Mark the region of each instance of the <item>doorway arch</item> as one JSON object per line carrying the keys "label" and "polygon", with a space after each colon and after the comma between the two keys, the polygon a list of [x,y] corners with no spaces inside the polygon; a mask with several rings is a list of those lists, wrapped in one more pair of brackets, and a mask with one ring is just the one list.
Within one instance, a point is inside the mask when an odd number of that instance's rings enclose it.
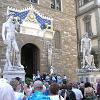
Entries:
{"label": "doorway arch", "polygon": [[24,67],[26,73],[25,77],[28,77],[32,79],[33,78],[33,74],[36,74],[39,69],[40,71],[40,52],[39,48],[35,45],[31,43],[28,43],[24,45],[21,49],[21,63]]}

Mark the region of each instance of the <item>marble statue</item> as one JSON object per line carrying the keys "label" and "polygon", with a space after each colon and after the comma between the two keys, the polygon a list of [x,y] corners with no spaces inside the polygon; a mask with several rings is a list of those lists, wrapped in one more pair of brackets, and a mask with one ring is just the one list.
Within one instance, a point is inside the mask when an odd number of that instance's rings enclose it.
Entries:
{"label": "marble statue", "polygon": [[52,65],[50,68],[50,75],[54,74],[54,67]]}
{"label": "marble statue", "polygon": [[[10,15],[8,19],[4,24],[3,22],[2,29],[2,37],[3,41],[6,46],[6,66],[10,68],[7,69],[10,69],[14,67],[14,66],[23,67],[21,64],[20,59],[20,55],[18,46],[16,40],[15,33],[18,32],[19,24],[17,21],[18,20],[15,20],[13,15]],[[16,62],[16,66],[15,64]]]}
{"label": "marble statue", "polygon": [[85,68],[90,69],[95,69],[96,68],[94,62],[94,56],[90,54],[92,53],[88,52],[85,56],[85,60],[86,64]]}
{"label": "marble statue", "polygon": [[52,66],[52,44],[50,43],[48,43],[48,60],[49,66]]}
{"label": "marble statue", "polygon": [[88,36],[88,33],[85,33],[85,34],[81,40],[81,51],[83,54],[83,64],[82,68],[91,69],[95,69],[96,68],[94,62],[94,57],[91,53],[91,46],[92,48],[91,44],[91,40]]}
{"label": "marble statue", "polygon": [[81,51],[83,55],[83,66],[82,66],[84,69],[85,65],[85,56],[91,52],[91,40],[88,36],[88,32],[87,34],[86,32],[81,40]]}

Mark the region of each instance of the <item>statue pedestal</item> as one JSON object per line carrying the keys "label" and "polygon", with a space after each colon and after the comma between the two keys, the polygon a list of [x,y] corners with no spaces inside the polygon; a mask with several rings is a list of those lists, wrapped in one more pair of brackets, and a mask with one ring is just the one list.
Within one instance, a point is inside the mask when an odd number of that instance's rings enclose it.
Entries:
{"label": "statue pedestal", "polygon": [[7,79],[9,82],[13,79],[17,77],[21,78],[22,81],[25,81],[25,73],[24,68],[20,68],[17,66],[15,67],[18,69],[5,70],[3,72],[3,78]]}
{"label": "statue pedestal", "polygon": [[88,82],[86,81],[93,83],[94,84],[98,83],[97,82],[100,78],[100,69],[78,69],[77,72],[77,74],[79,82],[83,81],[84,82]]}

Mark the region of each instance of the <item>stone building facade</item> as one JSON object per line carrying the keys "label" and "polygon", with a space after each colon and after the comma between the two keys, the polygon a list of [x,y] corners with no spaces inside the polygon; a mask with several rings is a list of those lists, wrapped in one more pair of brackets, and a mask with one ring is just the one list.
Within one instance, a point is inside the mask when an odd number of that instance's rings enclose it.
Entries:
{"label": "stone building facade", "polygon": [[[80,41],[84,33],[87,32],[89,33],[89,37],[91,38],[92,42],[92,53],[94,56],[94,62],[97,68],[100,67],[100,0],[76,0],[76,6],[77,10],[76,8],[77,14],[76,12],[77,27],[78,44],[78,53],[79,51],[80,53],[80,46],[81,42],[80,44],[81,41]],[[81,54],[79,53],[79,62],[79,66],[81,66],[80,61],[81,63]]]}
{"label": "stone building facade", "polygon": [[[76,32],[75,9],[75,4],[74,0],[4,0],[0,0],[0,20],[0,32],[2,29],[2,23],[6,21],[7,9],[8,6],[19,9],[22,9],[31,5],[32,4],[34,8],[42,14],[48,17],[53,18],[53,29],[54,35],[52,39],[44,37],[41,38],[41,37],[24,34],[17,34],[16,36],[18,45],[20,50],[21,56],[21,61],[25,68],[26,74],[26,75],[31,77],[33,73],[34,75],[39,69],[40,73],[47,72],[49,72],[50,67],[48,63],[48,43],[50,42],[52,45],[52,65],[55,69],[56,73],[63,75],[67,75],[70,79],[75,80],[77,79],[76,70],[78,66],[77,55],[77,36]],[[3,43],[1,35],[0,38],[0,59],[1,59],[0,63],[1,71],[1,76],[2,74],[3,68],[5,61],[5,51],[6,47]]]}

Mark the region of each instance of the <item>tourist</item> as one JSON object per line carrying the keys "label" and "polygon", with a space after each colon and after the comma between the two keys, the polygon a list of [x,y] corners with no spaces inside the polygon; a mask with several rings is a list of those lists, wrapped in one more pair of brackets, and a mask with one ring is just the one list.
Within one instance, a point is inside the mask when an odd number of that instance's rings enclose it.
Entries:
{"label": "tourist", "polygon": [[58,84],[62,84],[63,83],[63,79],[62,79],[61,75],[58,74],[56,77],[57,78],[57,82]]}
{"label": "tourist", "polygon": [[33,87],[34,85],[34,93],[32,93],[29,97],[28,95],[27,100],[49,100],[51,99],[47,96],[43,94],[43,84],[40,80],[36,80],[38,81],[35,81]]}
{"label": "tourist", "polygon": [[23,85],[24,85],[20,77],[16,77],[15,79],[18,83],[19,84],[21,85],[21,90],[19,91],[23,92]]}
{"label": "tourist", "polygon": [[46,88],[45,92],[44,93],[45,95],[49,95],[50,94],[49,87],[49,82],[44,82],[44,84]]}
{"label": "tourist", "polygon": [[50,75],[48,73],[45,78],[45,81],[49,83],[50,83]]}
{"label": "tourist", "polygon": [[34,90],[32,83],[33,84],[32,82],[30,85],[30,82],[26,84],[24,84],[23,89],[24,87],[24,92],[26,96],[30,96]]}
{"label": "tourist", "polygon": [[36,80],[41,80],[41,76],[39,71],[37,71]]}
{"label": "tourist", "polygon": [[49,95],[50,99],[51,100],[64,100],[64,98],[58,93],[59,89],[59,85],[58,84],[54,82],[55,83],[51,83],[50,88],[50,97]]}
{"label": "tourist", "polygon": [[76,98],[76,100],[82,100],[83,96],[81,90],[78,89],[78,84],[77,83],[73,83],[72,90],[75,94]]}
{"label": "tourist", "polygon": [[7,83],[7,80],[2,78],[0,80],[0,100],[17,100],[15,98],[14,91],[11,85]]}
{"label": "tourist", "polygon": [[14,90],[16,100],[23,100],[25,96],[23,92],[21,92],[21,84],[18,84],[20,83],[16,80],[12,80],[10,83],[12,86]]}
{"label": "tourist", "polygon": [[52,75],[51,78],[52,83],[53,82],[57,82],[56,75]]}
{"label": "tourist", "polygon": [[65,74],[63,77],[63,84],[66,84],[67,80],[67,76]]}
{"label": "tourist", "polygon": [[99,100],[100,98],[100,79],[97,84],[97,96]]}
{"label": "tourist", "polygon": [[34,73],[33,75],[33,81],[37,80],[36,79],[36,75]]}
{"label": "tourist", "polygon": [[67,91],[65,92],[66,94],[65,98],[64,96],[65,100],[76,100],[76,96],[74,92],[72,90],[72,83],[68,83],[67,86]]}
{"label": "tourist", "polygon": [[91,83],[90,82],[86,82],[85,85],[84,93],[85,99],[86,100],[94,100],[95,95],[94,90],[91,86]]}
{"label": "tourist", "polygon": [[75,94],[72,90],[72,83],[67,83],[69,84],[63,84],[61,87],[61,93],[60,93],[64,98],[64,100],[76,100],[76,98]]}
{"label": "tourist", "polygon": [[59,92],[60,95],[64,98],[65,97],[65,93],[67,89],[67,84],[60,84],[59,87],[60,87]]}
{"label": "tourist", "polygon": [[84,95],[84,82],[82,80],[79,86],[80,91],[81,90],[83,97],[83,99],[81,100],[85,100]]}

